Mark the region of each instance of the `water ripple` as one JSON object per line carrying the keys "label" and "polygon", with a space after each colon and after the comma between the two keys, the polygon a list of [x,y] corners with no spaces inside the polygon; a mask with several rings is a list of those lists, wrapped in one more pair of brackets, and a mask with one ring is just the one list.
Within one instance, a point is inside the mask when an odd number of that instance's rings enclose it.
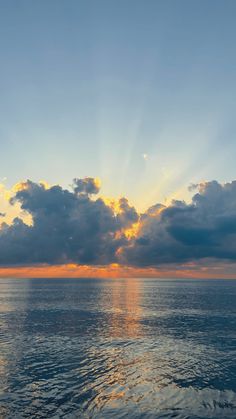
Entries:
{"label": "water ripple", "polygon": [[4,419],[20,418],[131,418],[227,419],[236,418],[236,369],[235,365],[236,345],[236,310],[235,306],[236,282],[220,281],[189,281],[117,280],[108,281],[96,280],[21,280],[0,280],[0,417]]}

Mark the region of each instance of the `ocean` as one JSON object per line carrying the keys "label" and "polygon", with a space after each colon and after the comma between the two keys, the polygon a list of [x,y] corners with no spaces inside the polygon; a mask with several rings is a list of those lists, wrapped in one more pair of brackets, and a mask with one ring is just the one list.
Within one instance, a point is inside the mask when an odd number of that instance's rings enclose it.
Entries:
{"label": "ocean", "polygon": [[217,418],[221,419],[236,418],[236,280],[103,279],[0,279],[0,418],[93,418],[162,419],[166,418],[189,419]]}

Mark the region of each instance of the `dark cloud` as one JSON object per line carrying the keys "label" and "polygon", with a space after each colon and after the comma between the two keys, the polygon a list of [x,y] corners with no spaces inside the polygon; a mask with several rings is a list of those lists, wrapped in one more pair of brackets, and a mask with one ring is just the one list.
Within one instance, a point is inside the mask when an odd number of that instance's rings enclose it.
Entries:
{"label": "dark cloud", "polygon": [[[4,266],[18,264],[58,264],[71,263],[101,265],[117,262],[127,265],[134,266],[148,267],[163,266],[167,264],[182,264],[197,260],[200,264],[205,260],[221,260],[236,261],[236,181],[222,185],[215,181],[199,184],[190,204],[180,201],[173,201],[171,205],[167,207],[161,204],[157,204],[151,207],[143,214],[139,215],[134,207],[130,206],[126,198],[121,198],[116,205],[108,204],[101,198],[96,198],[92,195],[99,193],[99,183],[92,178],[74,179],[72,192],[57,185],[47,188],[42,184],[38,184],[28,180],[18,190],[11,200],[12,204],[19,203],[22,209],[32,215],[32,226],[27,225],[17,217],[11,226],[3,222],[0,232],[0,264]],[[125,229],[130,229],[137,221],[139,227],[135,237],[129,240],[124,233]]]}
{"label": "dark cloud", "polygon": [[198,192],[194,195],[190,204],[179,201],[173,201],[171,206],[167,207],[159,206],[158,205],[151,208],[141,217],[140,228],[137,237],[124,248],[122,252],[122,257],[123,263],[127,263],[138,266],[157,266],[164,263],[180,263],[199,260],[205,258],[236,260],[236,181],[222,185],[215,181],[198,185]]}
{"label": "dark cloud", "polygon": [[28,226],[21,220],[16,218],[11,226],[3,223],[0,233],[0,265],[39,263],[57,264],[61,263],[102,264],[112,263],[116,260],[116,252],[119,247],[125,245],[127,240],[122,230],[134,222],[138,216],[134,208],[130,207],[126,199],[120,199],[120,206],[121,210],[118,215],[100,198],[93,200],[89,195],[97,192],[96,182],[87,178],[83,180],[78,179],[73,183],[77,185],[72,192],[57,186],[53,186],[47,190],[43,184],[37,184],[28,180],[22,185],[20,189],[11,200],[12,205],[16,202],[20,203],[22,209],[31,214],[33,222],[33,226]]}
{"label": "dark cloud", "polygon": [[117,215],[117,219],[119,223],[122,228],[126,228],[130,227],[133,223],[137,222],[139,218],[135,208],[130,206],[127,199],[125,198],[121,198],[119,201],[119,212]]}
{"label": "dark cloud", "polygon": [[99,182],[95,179],[90,177],[88,177],[81,179],[75,178],[73,181],[73,188],[76,194],[77,193],[92,194],[96,194],[99,192],[100,188]]}

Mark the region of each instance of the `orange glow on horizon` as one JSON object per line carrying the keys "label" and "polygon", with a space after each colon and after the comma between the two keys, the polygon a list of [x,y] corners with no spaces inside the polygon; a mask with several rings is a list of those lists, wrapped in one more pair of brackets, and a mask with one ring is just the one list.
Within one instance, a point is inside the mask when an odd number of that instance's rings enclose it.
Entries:
{"label": "orange glow on horizon", "polygon": [[112,264],[105,266],[93,266],[70,264],[64,265],[53,265],[49,266],[45,265],[37,266],[5,267],[0,267],[0,277],[3,278],[71,278],[77,278],[81,277],[86,278],[148,278],[200,278],[223,278],[236,279],[236,273],[233,272],[225,273],[224,265],[217,268],[199,267],[196,265],[190,264],[176,268],[172,267],[159,269],[151,267],[143,268],[124,266],[116,264]]}

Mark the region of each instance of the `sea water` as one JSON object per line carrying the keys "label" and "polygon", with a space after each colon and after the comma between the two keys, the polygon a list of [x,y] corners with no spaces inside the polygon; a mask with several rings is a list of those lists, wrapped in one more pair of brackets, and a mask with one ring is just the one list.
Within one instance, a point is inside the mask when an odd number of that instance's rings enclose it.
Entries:
{"label": "sea water", "polygon": [[236,280],[103,279],[0,279],[0,418],[7,418],[177,418],[217,418],[221,419],[236,418]]}

